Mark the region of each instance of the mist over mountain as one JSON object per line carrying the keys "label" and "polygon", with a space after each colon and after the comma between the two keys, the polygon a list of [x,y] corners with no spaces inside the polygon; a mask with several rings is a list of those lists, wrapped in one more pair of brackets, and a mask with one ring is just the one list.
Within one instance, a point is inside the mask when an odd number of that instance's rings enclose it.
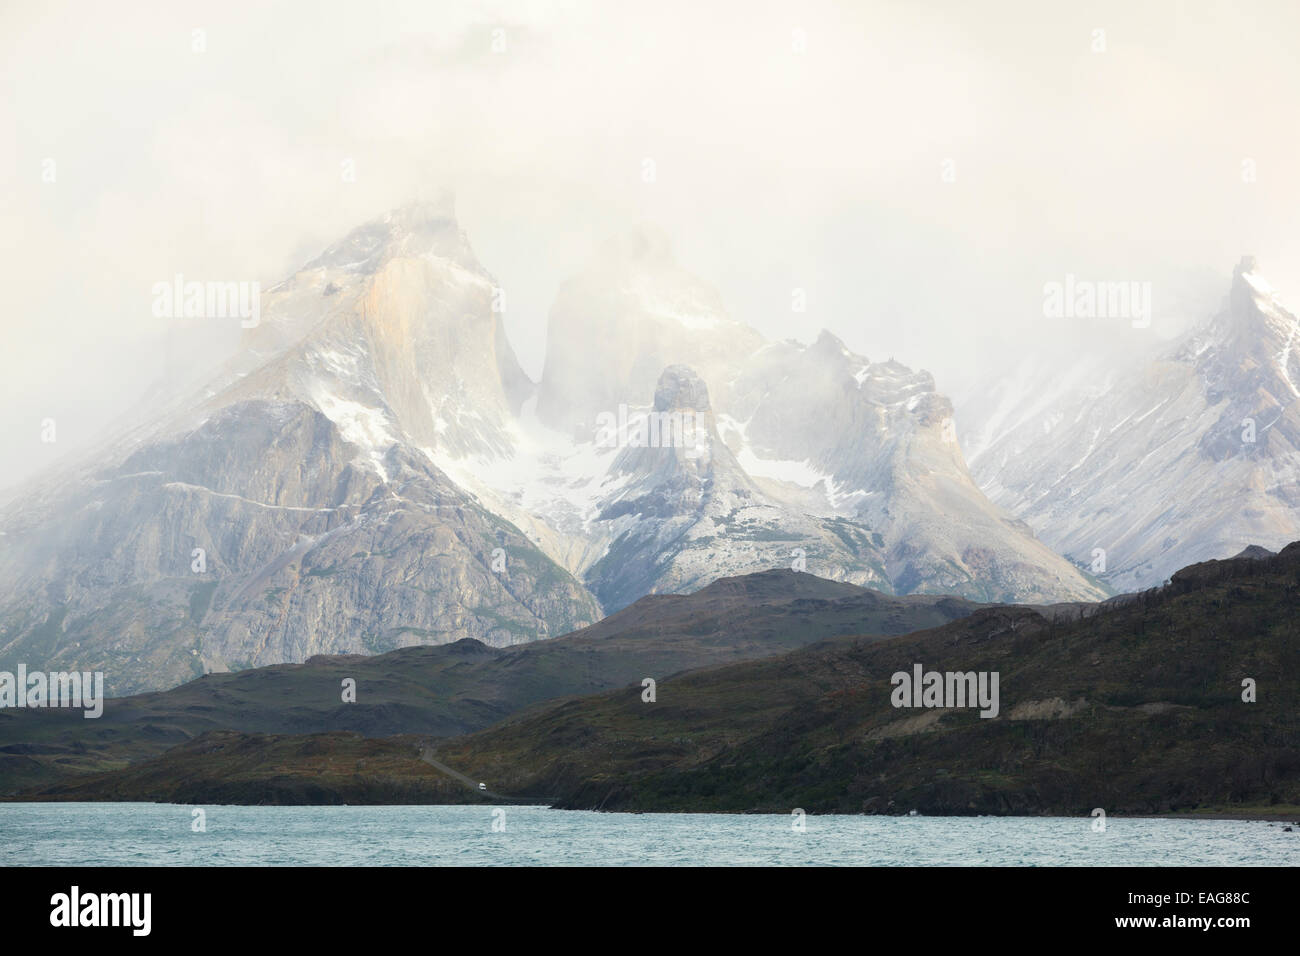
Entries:
{"label": "mist over mountain", "polygon": [[1118,366],[1083,363],[1048,371],[1058,374],[1054,389],[1009,389],[1000,408],[973,426],[988,436],[971,469],[993,502],[1027,521],[1046,543],[1085,567],[1104,559],[1097,576],[1118,592],[1158,585],[1178,568],[1197,561],[1231,556],[1253,542],[1275,550],[1300,535],[1300,391],[1300,354],[1295,351],[1300,320],[1281,303],[1252,256],[1238,263],[1227,298],[1212,317],[1170,344]]}
{"label": "mist over mountain", "polygon": [[[438,465],[551,548],[555,558],[586,583],[610,610],[644,593],[696,588],[714,577],[776,566],[802,566],[819,575],[896,592],[956,593],[978,600],[1059,600],[1096,598],[1106,592],[1034,538],[1026,527],[991,505],[971,480],[954,435],[951,406],[927,373],[855,354],[826,329],[810,344],[771,342],[724,311],[719,294],[676,262],[663,234],[644,227],[606,245],[590,267],[564,284],[550,315],[546,361],[535,404],[525,402],[514,454],[437,455]],[[599,421],[629,416],[640,421],[666,413],[665,393],[685,388],[693,398],[683,406],[699,429],[680,447],[621,447],[600,441]]]}
{"label": "mist over mountain", "polygon": [[263,296],[260,324],[247,331],[243,350],[218,378],[106,444],[99,453],[31,484],[0,513],[0,667],[103,670],[112,693],[168,686],[208,671],[301,660],[318,653],[361,653],[473,637],[497,647],[569,631],[601,617],[598,602],[512,525],[479,505],[432,464],[423,446],[461,450],[501,447],[520,379],[491,304],[492,284],[448,211],[435,203],[409,206],[360,228]]}
{"label": "mist over mountain", "polygon": [[951,405],[927,374],[854,354],[828,331],[810,345],[768,341],[724,312],[717,292],[677,264],[663,235],[645,227],[609,244],[588,271],[565,284],[553,308],[544,376],[536,386],[523,374],[503,331],[499,288],[476,256],[447,199],[408,204],[355,230],[263,295],[237,356],[202,388],[140,417],[93,456],[32,483],[0,512],[0,664],[103,669],[114,693],[166,686],[198,673],[473,637],[497,647],[563,633],[651,593],[695,590],[720,577],[785,566],[894,593],[953,593],[977,600],[1087,600],[1105,592],[988,501],[972,482],[953,434]]}

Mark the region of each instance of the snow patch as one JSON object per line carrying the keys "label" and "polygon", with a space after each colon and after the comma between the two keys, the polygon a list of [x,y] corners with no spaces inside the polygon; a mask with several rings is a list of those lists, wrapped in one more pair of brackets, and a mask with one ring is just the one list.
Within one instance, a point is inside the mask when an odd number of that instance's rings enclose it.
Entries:
{"label": "snow patch", "polygon": [[388,417],[385,411],[342,398],[321,388],[313,388],[310,392],[311,399],[320,411],[336,425],[345,441],[361,448],[365,456],[364,461],[369,464],[384,482],[388,482],[388,476],[382,464],[385,453],[398,441],[390,429]]}

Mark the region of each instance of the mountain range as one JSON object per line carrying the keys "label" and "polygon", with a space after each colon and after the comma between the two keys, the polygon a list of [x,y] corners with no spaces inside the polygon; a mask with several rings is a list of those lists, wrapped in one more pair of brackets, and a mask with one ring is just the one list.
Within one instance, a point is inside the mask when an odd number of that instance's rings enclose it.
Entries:
{"label": "mountain range", "polygon": [[[968,474],[952,425],[952,408],[929,374],[854,354],[826,330],[811,345],[770,341],[723,310],[719,293],[678,265],[661,233],[644,227],[605,246],[586,270],[563,285],[550,315],[544,369],[534,398],[524,402],[513,449],[434,455],[441,468],[495,509],[559,551],[551,551],[612,611],[645,593],[690,590],[718,577],[782,565],[894,593],[951,593],[982,601],[1089,601],[1107,592],[1034,538],[1027,526],[992,507]],[[688,414],[694,427],[689,441],[654,447],[636,440],[650,422],[675,413]],[[604,441],[601,421],[633,421],[616,441]]]}
{"label": "mountain range", "polygon": [[567,633],[652,593],[694,591],[719,578],[783,566],[892,593],[953,593],[975,601],[1051,602],[1098,599],[1106,589],[1037,539],[1026,524],[1000,510],[974,485],[954,436],[951,405],[926,373],[856,355],[825,330],[811,345],[770,341],[724,312],[717,292],[678,266],[661,235],[645,228],[608,245],[586,271],[564,284],[552,310],[542,381],[529,381],[505,336],[496,281],[478,261],[448,203],[407,205],[356,229],[262,296],[259,324],[246,330],[239,353],[211,381],[129,422],[92,454],[12,492],[0,512],[0,668],[103,670],[113,695],[167,687],[204,673],[473,638],[497,648]]}

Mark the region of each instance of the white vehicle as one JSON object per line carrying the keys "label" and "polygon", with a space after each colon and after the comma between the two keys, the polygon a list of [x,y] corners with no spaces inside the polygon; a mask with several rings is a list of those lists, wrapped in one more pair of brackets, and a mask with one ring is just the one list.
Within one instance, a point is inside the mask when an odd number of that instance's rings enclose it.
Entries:
{"label": "white vehicle", "polygon": [[486,785],[484,782],[480,782],[478,785],[479,790],[484,791],[486,790]]}

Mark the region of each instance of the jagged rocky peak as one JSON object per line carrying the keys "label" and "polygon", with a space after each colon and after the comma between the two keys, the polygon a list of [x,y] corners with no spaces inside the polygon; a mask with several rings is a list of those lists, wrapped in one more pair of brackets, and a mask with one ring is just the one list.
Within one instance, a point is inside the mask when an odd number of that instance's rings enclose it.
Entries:
{"label": "jagged rocky peak", "polygon": [[465,233],[456,220],[454,197],[447,193],[436,199],[410,202],[357,227],[306,266],[307,270],[324,268],[359,273],[373,273],[392,258],[433,256],[451,260],[475,271],[481,271]]}
{"label": "jagged rocky peak", "polygon": [[[563,284],[549,315],[546,355],[537,409],[542,422],[568,433],[576,423],[590,422],[603,411],[643,400],[654,391],[661,371],[670,365],[687,364],[715,388],[730,379],[735,361],[763,345],[760,333],[729,316],[719,291],[678,264],[663,233],[654,227],[642,226],[606,242],[586,268]],[[602,361],[591,362],[591,349],[599,343]]]}
{"label": "jagged rocky peak", "polygon": [[1288,335],[1296,321],[1295,316],[1280,304],[1275,289],[1262,273],[1256,257],[1252,255],[1243,255],[1233,271],[1233,279],[1229,297],[1228,319],[1235,330],[1256,334],[1282,331]]}
{"label": "jagged rocky peak", "polygon": [[1249,300],[1252,290],[1252,283],[1260,282],[1262,278],[1259,269],[1257,257],[1253,255],[1243,255],[1233,271],[1233,291],[1234,297],[1240,290]]}
{"label": "jagged rocky peak", "polygon": [[[301,268],[265,291],[259,324],[245,330],[242,348],[260,357],[289,348],[330,320],[349,322],[355,319],[376,328],[384,335],[419,333],[431,313],[414,300],[417,296],[447,299],[440,312],[454,305],[457,320],[489,326],[482,334],[493,336],[492,300],[494,279],[476,258],[467,236],[457,223],[453,201],[449,194],[437,199],[413,202],[397,207],[355,228]],[[350,348],[357,336],[352,329],[342,334],[342,345]],[[428,290],[432,286],[448,286],[451,296]]]}
{"label": "jagged rocky peak", "polygon": [[683,411],[710,412],[711,408],[707,385],[693,369],[684,365],[672,365],[663,370],[655,391],[654,402],[655,410],[660,412]]}
{"label": "jagged rocky peak", "polygon": [[638,416],[634,427],[626,431],[627,446],[613,464],[613,470],[620,473],[654,474],[656,483],[665,480],[668,475],[687,478],[690,482],[713,480],[750,486],[741,468],[722,445],[714,455],[713,440],[716,436],[716,424],[706,383],[690,366],[672,365],[664,369],[656,386],[651,413],[642,418]]}
{"label": "jagged rocky peak", "polygon": [[1225,397],[1230,399],[1232,420],[1225,420],[1224,429],[1240,428],[1241,416],[1260,412],[1268,421],[1276,416],[1267,412],[1290,405],[1300,394],[1300,351],[1294,347],[1300,320],[1283,306],[1271,284],[1262,276],[1255,256],[1244,256],[1234,270],[1227,307],[1201,331],[1194,332],[1176,355],[1196,365],[1211,403],[1217,404]]}
{"label": "jagged rocky peak", "polygon": [[813,352],[823,354],[827,356],[848,357],[850,353],[843,341],[827,329],[823,328],[811,348]]}
{"label": "jagged rocky peak", "polygon": [[1110,380],[1100,393],[1093,383],[1074,384],[1005,429],[979,458],[976,475],[997,504],[1027,520],[1048,543],[1086,567],[1099,549],[1105,553],[1103,579],[1118,592],[1154,586],[1182,567],[1235,554],[1250,541],[1272,549],[1300,536],[1300,498],[1295,477],[1300,471],[1300,322],[1283,304],[1253,255],[1244,255],[1235,266],[1226,296],[1206,309],[1207,319],[1168,346],[1154,344],[1144,361]]}
{"label": "jagged rocky peak", "polygon": [[932,374],[922,369],[914,369],[897,361],[892,356],[882,361],[873,362],[865,356],[850,350],[844,341],[827,329],[822,329],[813,344],[807,347],[794,343],[794,349],[806,361],[819,363],[836,374],[851,376],[864,396],[883,403],[905,400],[910,395],[936,391],[936,386]]}
{"label": "jagged rocky peak", "polygon": [[[273,290],[267,298],[267,322],[251,331],[244,350],[255,368],[239,369],[238,390],[276,396],[291,394],[312,403],[340,426],[354,443],[381,450],[396,440],[454,455],[510,453],[509,422],[533,389],[505,335],[494,279],[477,260],[463,230],[458,226],[451,196],[403,205],[361,226]],[[280,362],[267,363],[265,355],[281,355]]]}

